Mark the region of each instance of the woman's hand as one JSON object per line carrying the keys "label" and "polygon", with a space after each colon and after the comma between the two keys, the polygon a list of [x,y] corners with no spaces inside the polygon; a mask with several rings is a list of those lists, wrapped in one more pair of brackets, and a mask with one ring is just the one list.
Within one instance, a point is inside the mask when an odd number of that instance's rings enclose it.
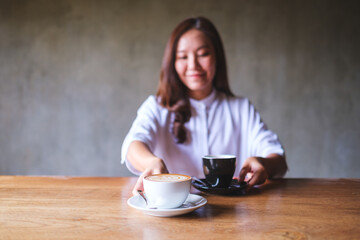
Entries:
{"label": "woman's hand", "polygon": [[247,180],[248,184],[248,190],[255,185],[263,184],[268,178],[276,178],[283,177],[288,169],[286,162],[285,157],[277,154],[269,154],[266,158],[258,157],[251,157],[245,160],[245,161],[240,172],[239,180],[240,182],[244,181],[248,174],[250,179]]}
{"label": "woman's hand", "polygon": [[148,175],[164,173],[168,173],[167,167],[162,159],[154,155],[146,144],[140,141],[133,141],[129,146],[127,154],[127,158],[134,167],[136,169],[142,173],[138,179],[132,191],[133,195],[137,194],[137,190],[143,190],[143,178]]}
{"label": "woman's hand", "polygon": [[250,157],[245,161],[240,172],[239,180],[240,182],[244,181],[247,176],[250,178],[247,180],[248,184],[248,190],[254,186],[254,185],[263,184],[266,180],[268,178],[268,174],[265,168],[262,163],[264,160],[264,158],[256,157]]}
{"label": "woman's hand", "polygon": [[155,174],[168,173],[167,167],[162,159],[154,157],[150,161],[149,159],[150,163],[148,166],[139,177],[136,183],[132,192],[134,196],[135,195],[138,194],[138,190],[142,190],[143,192],[143,178],[150,175]]}

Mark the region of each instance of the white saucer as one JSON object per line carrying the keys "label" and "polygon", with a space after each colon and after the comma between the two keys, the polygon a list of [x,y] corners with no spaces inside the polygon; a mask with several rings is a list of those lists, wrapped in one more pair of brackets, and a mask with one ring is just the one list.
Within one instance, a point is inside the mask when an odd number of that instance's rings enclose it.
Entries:
{"label": "white saucer", "polygon": [[186,200],[183,205],[177,208],[171,209],[152,209],[146,208],[146,206],[145,202],[140,195],[136,195],[128,199],[127,204],[132,207],[139,210],[143,211],[146,214],[154,216],[163,217],[170,217],[185,214],[193,211],[203,206],[207,203],[207,201],[204,197],[194,194],[189,194],[188,198]]}

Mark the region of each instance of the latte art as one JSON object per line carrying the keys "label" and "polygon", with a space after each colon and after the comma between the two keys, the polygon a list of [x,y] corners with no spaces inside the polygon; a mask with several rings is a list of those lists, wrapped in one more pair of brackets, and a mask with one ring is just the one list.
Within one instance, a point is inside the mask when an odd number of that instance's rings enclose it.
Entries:
{"label": "latte art", "polygon": [[145,177],[146,179],[151,181],[166,182],[176,182],[185,181],[191,179],[191,177],[185,175],[177,174],[156,174],[158,175],[153,175]]}
{"label": "latte art", "polygon": [[151,206],[154,206],[161,209],[161,208],[166,209],[176,208],[180,206],[184,203],[188,196],[190,191],[191,185],[191,177],[186,175],[178,174],[156,174],[144,177],[143,182],[144,191],[146,195],[147,199]]}

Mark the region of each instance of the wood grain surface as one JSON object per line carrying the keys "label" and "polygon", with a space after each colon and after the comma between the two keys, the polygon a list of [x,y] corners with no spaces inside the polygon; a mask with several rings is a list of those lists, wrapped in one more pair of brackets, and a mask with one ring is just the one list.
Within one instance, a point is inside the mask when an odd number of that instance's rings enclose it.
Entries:
{"label": "wood grain surface", "polygon": [[261,187],[254,189],[245,196],[219,196],[201,193],[196,190],[192,193],[200,194],[209,200],[207,205],[191,213],[181,216],[166,218],[162,218],[145,215],[140,211],[127,206],[127,201],[131,196],[131,190],[137,178],[65,177],[44,177],[0,176],[0,239],[155,239],[341,239],[360,239],[360,179],[286,179],[269,181]]}

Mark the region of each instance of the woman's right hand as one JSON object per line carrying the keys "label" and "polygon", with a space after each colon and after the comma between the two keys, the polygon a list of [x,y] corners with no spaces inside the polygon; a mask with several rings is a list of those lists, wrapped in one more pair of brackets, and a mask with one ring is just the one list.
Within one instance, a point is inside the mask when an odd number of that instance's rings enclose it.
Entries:
{"label": "woman's right hand", "polygon": [[134,196],[135,195],[138,194],[138,190],[142,190],[143,192],[143,178],[150,175],[156,174],[169,173],[165,164],[163,160],[155,157],[150,160],[151,162],[148,166],[139,177],[134,187],[132,192]]}

